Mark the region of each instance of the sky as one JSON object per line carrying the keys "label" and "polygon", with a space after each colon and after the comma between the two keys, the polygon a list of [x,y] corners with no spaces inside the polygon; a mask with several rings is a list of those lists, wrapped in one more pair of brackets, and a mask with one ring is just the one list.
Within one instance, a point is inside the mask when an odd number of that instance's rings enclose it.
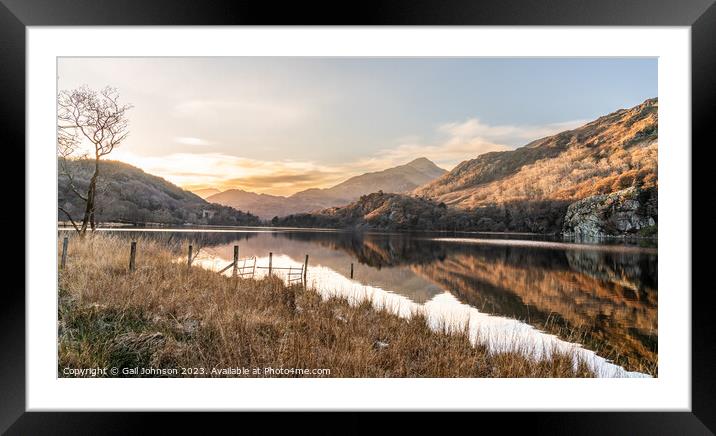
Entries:
{"label": "sky", "polygon": [[657,58],[370,58],[196,57],[192,58],[58,58],[58,90],[68,90],[84,85],[98,89],[111,85],[120,91],[120,102],[131,103],[128,138],[107,158],[124,161],[187,189],[215,188],[221,190],[234,188],[276,195],[288,195],[305,189],[329,187],[355,175],[403,164],[423,156],[448,170],[485,152],[514,149],[539,138],[578,126],[615,110],[631,107],[657,95]]}

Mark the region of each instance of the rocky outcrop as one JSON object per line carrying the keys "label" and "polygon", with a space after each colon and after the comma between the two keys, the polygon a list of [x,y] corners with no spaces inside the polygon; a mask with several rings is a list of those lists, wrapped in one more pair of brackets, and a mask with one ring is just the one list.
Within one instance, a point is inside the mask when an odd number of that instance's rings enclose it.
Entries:
{"label": "rocky outcrop", "polygon": [[594,238],[610,236],[626,236],[631,235],[654,236],[656,229],[658,217],[657,200],[657,187],[643,189],[636,187],[632,187],[612,193],[592,196],[573,203],[569,205],[564,219],[562,233],[567,236]]}

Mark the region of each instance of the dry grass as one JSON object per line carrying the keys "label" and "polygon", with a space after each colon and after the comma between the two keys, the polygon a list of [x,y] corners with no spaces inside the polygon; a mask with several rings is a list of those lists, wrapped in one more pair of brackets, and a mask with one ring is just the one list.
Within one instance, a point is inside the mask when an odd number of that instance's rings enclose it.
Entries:
{"label": "dry grass", "polygon": [[[129,242],[118,236],[97,233],[82,240],[74,237],[70,240],[67,267],[59,275],[59,374],[63,377],[63,368],[101,367],[204,368],[204,374],[178,374],[190,376],[227,376],[211,373],[212,368],[328,368],[332,377],[588,377],[594,375],[583,362],[575,368],[573,356],[555,353],[549,360],[537,361],[519,352],[492,354],[483,346],[471,346],[466,332],[449,333],[430,330],[424,317],[418,314],[409,320],[375,308],[368,302],[352,305],[340,298],[324,299],[315,291],[297,286],[286,287],[277,277],[262,280],[234,279],[174,261],[179,255],[177,249],[148,240],[138,240],[137,271],[127,272]],[[244,376],[268,376],[263,373]]]}

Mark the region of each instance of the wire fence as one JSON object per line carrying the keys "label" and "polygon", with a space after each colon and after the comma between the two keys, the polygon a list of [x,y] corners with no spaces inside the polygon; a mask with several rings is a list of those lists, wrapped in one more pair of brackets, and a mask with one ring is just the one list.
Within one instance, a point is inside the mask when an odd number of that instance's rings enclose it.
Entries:
{"label": "wire fence", "polygon": [[[222,274],[232,268],[232,276],[243,278],[255,278],[257,269],[267,270],[270,277],[276,270],[281,271],[286,271],[286,276],[288,283],[302,282],[306,284],[309,259],[309,254],[305,255],[304,263],[300,266],[291,266],[285,267],[273,265],[273,253],[269,251],[268,264],[265,266],[257,265],[257,256],[239,258],[239,245],[233,246],[233,261],[217,273]],[[130,272],[136,269],[137,241],[131,241],[130,246],[129,263],[128,268]],[[66,268],[68,255],[68,237],[64,237],[62,246],[62,250],[59,269],[61,270]],[[191,267],[193,262],[199,254],[199,249],[195,254],[193,245],[188,245],[187,262],[187,266]],[[353,279],[354,272],[353,263],[350,263],[350,278]]]}

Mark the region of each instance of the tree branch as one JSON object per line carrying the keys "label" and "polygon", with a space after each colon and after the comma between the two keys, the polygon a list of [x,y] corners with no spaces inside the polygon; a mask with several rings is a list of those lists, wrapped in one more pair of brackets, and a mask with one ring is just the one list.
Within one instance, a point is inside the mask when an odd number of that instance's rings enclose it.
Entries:
{"label": "tree branch", "polygon": [[58,209],[66,215],[75,229],[78,233],[81,233],[79,226],[77,225],[70,214],[65,209],[60,206],[58,206]]}

